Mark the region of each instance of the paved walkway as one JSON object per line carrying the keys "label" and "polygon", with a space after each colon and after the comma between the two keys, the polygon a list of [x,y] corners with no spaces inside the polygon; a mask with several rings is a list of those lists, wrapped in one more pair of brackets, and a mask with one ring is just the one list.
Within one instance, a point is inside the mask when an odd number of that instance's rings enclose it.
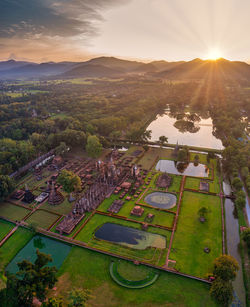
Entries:
{"label": "paved walkway", "polygon": [[0,241],[0,248],[9,238],[10,237],[11,237],[14,232],[18,229],[18,225],[16,226]]}
{"label": "paved walkway", "polygon": [[172,245],[173,239],[177,224],[180,208],[180,206],[184,189],[185,182],[186,176],[183,176],[182,178],[180,192],[179,199],[177,207],[177,210],[175,218],[172,232],[170,240],[167,254],[166,258],[166,262],[165,263],[164,268],[168,268],[169,257]]}

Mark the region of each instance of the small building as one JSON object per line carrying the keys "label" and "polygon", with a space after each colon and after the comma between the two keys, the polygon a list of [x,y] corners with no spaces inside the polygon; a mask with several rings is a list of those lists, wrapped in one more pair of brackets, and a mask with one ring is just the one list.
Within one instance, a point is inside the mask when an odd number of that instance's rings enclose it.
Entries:
{"label": "small building", "polygon": [[132,209],[132,212],[131,210],[130,214],[135,216],[140,217],[143,215],[144,211],[145,210],[141,207],[137,205]]}
{"label": "small building", "polygon": [[50,193],[42,192],[40,195],[35,198],[35,201],[39,203],[43,202],[44,200],[48,198],[49,194]]}
{"label": "small building", "polygon": [[207,181],[201,180],[200,183],[200,188],[199,186],[200,191],[210,192],[209,191],[209,183]]}

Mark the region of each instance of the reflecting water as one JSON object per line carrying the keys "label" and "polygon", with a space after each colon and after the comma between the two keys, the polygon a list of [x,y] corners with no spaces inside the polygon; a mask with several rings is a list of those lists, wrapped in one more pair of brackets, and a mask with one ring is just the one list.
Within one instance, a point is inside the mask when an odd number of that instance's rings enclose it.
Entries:
{"label": "reflecting water", "polygon": [[46,254],[50,254],[52,258],[52,262],[48,262],[47,266],[55,266],[59,269],[68,254],[71,248],[71,246],[58,241],[41,236],[36,236],[30,240],[26,245],[14,258],[9,264],[5,270],[15,274],[19,270],[17,264],[18,263],[24,260],[30,261],[34,263],[36,259],[36,250],[38,249],[42,252]]}
{"label": "reflecting water", "polygon": [[177,199],[175,195],[171,193],[158,192],[154,192],[152,193],[147,195],[144,200],[145,200],[145,202],[152,206],[159,208],[167,209],[174,208],[172,207],[176,206],[176,201]]}
{"label": "reflecting water", "polygon": [[218,139],[212,134],[213,128],[212,119],[210,118],[192,122],[188,121],[176,120],[176,118],[172,118],[169,116],[169,112],[168,112],[162,116],[158,116],[153,122],[151,122],[147,129],[152,131],[152,141],[158,141],[160,136],[164,135],[164,136],[168,137],[168,141],[170,144],[174,144],[178,141],[179,144],[183,145],[187,145],[201,147],[218,149],[222,149],[224,148],[220,139]]}
{"label": "reflecting water", "polygon": [[129,227],[117,224],[111,223],[104,223],[95,233],[96,238],[108,241],[117,243],[121,245],[126,246],[131,248],[143,250],[149,247],[166,248],[166,240],[164,236],[143,231]]}
{"label": "reflecting water", "polygon": [[[233,282],[233,286],[236,293],[241,302],[244,306],[246,305],[245,298],[244,284],[243,280],[242,263],[240,253],[238,249],[238,245],[240,241],[238,220],[234,215],[234,203],[229,199],[225,199],[225,213],[226,233],[226,237],[228,253],[232,256],[238,261],[240,268],[237,274],[236,280]],[[224,192],[226,195],[230,195],[231,191],[229,184],[228,184],[224,182],[223,184],[223,188]]]}
{"label": "reflecting water", "polygon": [[163,172],[165,172],[178,175],[184,175],[198,177],[208,177],[209,175],[209,170],[206,166],[202,164],[194,165],[194,163],[182,163],[169,160],[159,160],[156,166],[156,170]]}

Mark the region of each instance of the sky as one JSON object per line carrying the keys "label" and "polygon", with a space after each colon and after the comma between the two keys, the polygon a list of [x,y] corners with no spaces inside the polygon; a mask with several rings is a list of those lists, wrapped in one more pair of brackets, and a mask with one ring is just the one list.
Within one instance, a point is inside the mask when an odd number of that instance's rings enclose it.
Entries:
{"label": "sky", "polygon": [[120,58],[139,59],[144,61],[159,60],[175,61],[182,60],[191,60],[195,58],[223,57],[230,60],[250,61],[250,41],[249,37],[250,23],[250,0],[0,0],[0,60],[14,59],[40,62],[57,61],[80,61],[99,56],[116,56]]}

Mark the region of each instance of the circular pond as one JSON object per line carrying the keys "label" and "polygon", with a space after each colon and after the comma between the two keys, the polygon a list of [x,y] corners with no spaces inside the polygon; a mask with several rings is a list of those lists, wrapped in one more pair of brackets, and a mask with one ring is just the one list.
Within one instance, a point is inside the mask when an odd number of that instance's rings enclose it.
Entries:
{"label": "circular pond", "polygon": [[177,199],[175,195],[171,193],[159,192],[155,192],[148,194],[145,198],[145,202],[150,205],[154,207],[165,209],[169,209],[174,207],[176,205],[176,201]]}

